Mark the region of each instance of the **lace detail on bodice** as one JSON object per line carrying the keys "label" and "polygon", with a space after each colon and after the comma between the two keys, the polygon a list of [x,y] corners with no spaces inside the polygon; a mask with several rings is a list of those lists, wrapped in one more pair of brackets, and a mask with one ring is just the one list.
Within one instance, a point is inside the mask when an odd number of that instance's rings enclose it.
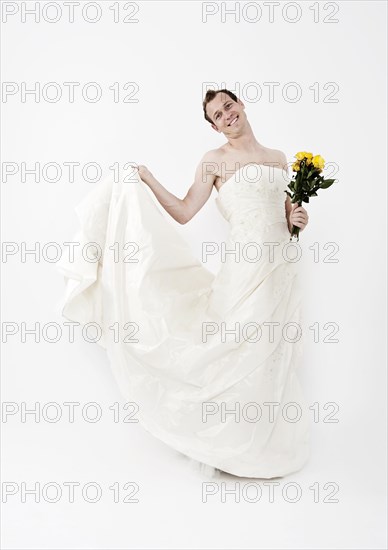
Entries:
{"label": "lace detail on bodice", "polygon": [[231,230],[244,236],[263,232],[269,225],[282,223],[287,227],[285,208],[286,192],[290,178],[284,170],[252,163],[244,166],[239,170],[221,186],[219,193],[215,200],[218,208],[223,216],[231,224]]}

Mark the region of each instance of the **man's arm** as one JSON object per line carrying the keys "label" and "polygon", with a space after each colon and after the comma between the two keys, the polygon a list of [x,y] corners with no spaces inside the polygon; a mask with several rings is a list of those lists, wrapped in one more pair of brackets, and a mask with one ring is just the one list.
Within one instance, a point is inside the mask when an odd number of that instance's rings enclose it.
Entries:
{"label": "man's arm", "polygon": [[194,182],[188,190],[185,197],[181,199],[171,193],[147,170],[142,170],[143,167],[139,167],[139,173],[142,180],[150,187],[158,201],[162,206],[178,223],[185,224],[201,209],[211,195],[213,184],[216,177],[211,167],[215,163],[211,163],[208,152],[202,158],[198,165],[195,173]]}
{"label": "man's arm", "polygon": [[211,160],[212,158],[211,154],[206,153],[202,158],[197,167],[195,173],[194,182],[188,190],[183,200],[185,214],[183,223],[186,223],[191,220],[207,201],[211,195],[216,176],[214,172],[215,170],[216,163]]}
{"label": "man's arm", "polygon": [[[292,223],[290,223],[290,216],[292,209],[293,205],[292,205],[290,197],[286,194],[285,207],[285,216],[286,218],[289,231],[291,234],[292,227]],[[283,168],[286,172],[289,177],[289,172],[287,164],[287,160],[286,156],[283,151],[279,151],[279,155],[281,160],[281,168]]]}
{"label": "man's arm", "polygon": [[290,216],[292,209],[293,205],[289,196],[287,194],[286,197],[285,206],[286,218],[288,227],[290,234],[292,229],[292,225],[290,222]]}

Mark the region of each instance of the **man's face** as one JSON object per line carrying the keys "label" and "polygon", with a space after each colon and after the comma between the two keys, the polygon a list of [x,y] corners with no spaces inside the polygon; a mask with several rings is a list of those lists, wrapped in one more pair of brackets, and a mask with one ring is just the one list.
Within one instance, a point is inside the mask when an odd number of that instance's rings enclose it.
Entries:
{"label": "man's face", "polygon": [[221,92],[216,95],[215,98],[208,103],[206,109],[207,114],[213,122],[212,126],[216,131],[224,133],[225,136],[234,135],[240,131],[245,120],[244,105],[239,98],[237,103],[225,93]]}

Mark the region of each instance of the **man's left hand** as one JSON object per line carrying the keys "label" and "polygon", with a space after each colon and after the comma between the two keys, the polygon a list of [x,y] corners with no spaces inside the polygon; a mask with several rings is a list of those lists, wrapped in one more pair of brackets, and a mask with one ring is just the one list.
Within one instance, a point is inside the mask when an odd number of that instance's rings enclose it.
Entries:
{"label": "man's left hand", "polygon": [[305,208],[301,206],[300,205],[299,207],[297,203],[292,204],[292,210],[291,210],[289,219],[291,227],[293,225],[300,228],[300,232],[301,231],[305,228],[308,223],[308,214]]}

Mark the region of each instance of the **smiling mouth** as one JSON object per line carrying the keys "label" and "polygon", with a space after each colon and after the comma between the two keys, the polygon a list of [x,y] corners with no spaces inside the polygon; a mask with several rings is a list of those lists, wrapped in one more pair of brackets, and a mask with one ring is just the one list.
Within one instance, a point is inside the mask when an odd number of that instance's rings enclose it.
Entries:
{"label": "smiling mouth", "polygon": [[232,122],[227,125],[230,126],[234,124],[236,124],[234,123],[238,120],[239,116],[237,116],[231,121]]}

